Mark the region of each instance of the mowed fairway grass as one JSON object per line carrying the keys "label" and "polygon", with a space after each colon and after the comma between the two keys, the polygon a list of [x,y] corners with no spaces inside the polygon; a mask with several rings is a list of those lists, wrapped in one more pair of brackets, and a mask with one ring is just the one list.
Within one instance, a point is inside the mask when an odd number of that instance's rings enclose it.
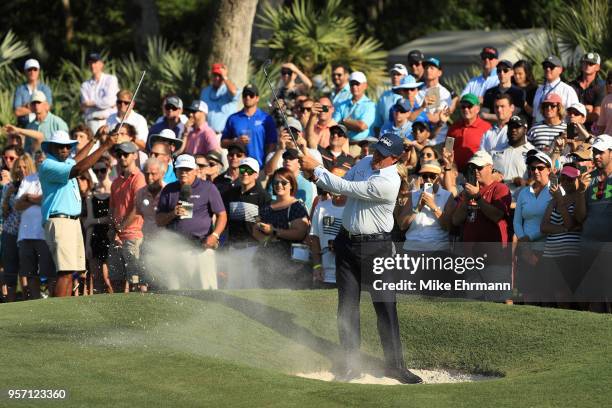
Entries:
{"label": "mowed fairway grass", "polygon": [[[335,319],[336,299],[335,291],[250,291],[189,292],[174,294],[123,294],[14,303],[0,306],[1,389],[67,389],[67,401],[12,401],[0,396],[0,406],[157,407],[545,407],[609,407],[612,400],[612,316],[532,307],[470,302],[454,302],[402,297],[398,305],[407,366],[418,368],[450,368],[476,373],[500,375],[499,379],[457,384],[380,386],[322,382],[299,378],[290,374],[330,368],[339,351]],[[367,295],[361,299],[364,360],[376,360],[382,358],[372,306]]]}

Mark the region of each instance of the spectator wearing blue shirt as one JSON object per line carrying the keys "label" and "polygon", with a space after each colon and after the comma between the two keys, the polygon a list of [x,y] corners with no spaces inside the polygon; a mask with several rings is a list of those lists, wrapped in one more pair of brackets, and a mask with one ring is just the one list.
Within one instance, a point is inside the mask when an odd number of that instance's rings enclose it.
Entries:
{"label": "spectator wearing blue shirt", "polygon": [[338,105],[332,118],[338,123],[344,124],[349,131],[349,151],[353,157],[359,156],[360,151],[358,142],[365,139],[372,134],[373,129],[372,126],[374,122],[376,113],[376,106],[365,94],[368,84],[365,74],[356,70],[349,76],[349,82],[352,98],[345,101]]}
{"label": "spectator wearing blue shirt", "polygon": [[200,96],[200,100],[204,101],[208,106],[208,116],[207,121],[209,126],[218,134],[222,133],[229,116],[237,111],[238,90],[235,84],[228,78],[226,65],[219,63],[212,64],[211,77],[211,84],[202,90]]}
{"label": "spectator wearing blue shirt", "polygon": [[150,135],[150,144],[151,142],[150,156],[156,158],[162,162],[166,167],[163,181],[167,184],[177,181],[177,178],[174,171],[172,160],[173,153],[178,151],[182,148],[183,141],[177,139],[173,131],[169,129],[164,129],[158,134]]}
{"label": "spectator wearing blue shirt", "polygon": [[248,156],[256,159],[262,167],[267,153],[275,150],[278,137],[276,125],[272,117],[257,107],[259,100],[259,93],[257,87],[252,84],[247,84],[242,91],[242,99],[244,108],[240,111],[231,115],[228,119],[222,134],[222,147],[227,148],[233,144],[240,144],[245,147]]}
{"label": "spectator wearing blue shirt", "polygon": [[149,139],[147,145],[150,149],[153,135],[159,135],[163,129],[171,129],[179,140],[182,137],[184,129],[184,124],[181,119],[181,117],[183,110],[183,101],[177,96],[168,96],[165,100],[163,106],[163,119],[152,126],[149,130]]}
{"label": "spectator wearing blue shirt", "polygon": [[498,51],[496,48],[488,46],[483,48],[480,54],[481,62],[482,74],[469,80],[461,94],[461,96],[471,93],[480,98],[481,102],[484,96],[485,91],[500,84],[498,80],[496,67],[498,62]]}
{"label": "spectator wearing blue shirt", "polygon": [[58,274],[55,290],[55,297],[71,296],[72,287],[72,273],[85,271],[85,251],[81,226],[79,218],[81,213],[81,199],[76,177],[91,168],[117,141],[118,134],[110,135],[92,155],[86,156],[97,140],[93,139],[71,160],[70,156],[78,141],[71,140],[69,134],[62,130],[58,130],[42,143],[41,148],[48,156],[39,167],[39,175],[43,196],[41,205],[45,239],[52,255]]}
{"label": "spectator wearing blue shirt", "polygon": [[[391,109],[400,98],[402,97],[392,89],[383,92],[378,101],[376,107],[376,118],[373,127],[376,129],[381,129],[387,121]],[[402,79],[408,75],[406,67],[402,64],[395,64],[390,71],[391,84],[393,88],[401,84]]]}
{"label": "spectator wearing blue shirt", "polygon": [[[402,78],[399,85],[393,87],[392,91],[400,96],[400,100],[406,103],[409,108],[410,115],[408,117],[408,122],[421,121],[429,123],[429,119],[426,113],[426,105],[418,103],[418,96],[420,87],[423,85],[423,82],[417,82],[412,75],[407,75]],[[383,126],[386,128],[393,125],[394,118],[393,115],[394,106],[388,111],[388,116]]]}
{"label": "spectator wearing blue shirt", "polygon": [[393,118],[392,122],[387,121],[381,130],[381,135],[385,133],[390,132],[397,134],[406,139],[413,140],[412,133],[412,123],[409,119],[411,112],[411,107],[408,101],[400,99],[390,108]]}
{"label": "spectator wearing blue shirt", "polygon": [[15,91],[13,103],[13,107],[14,113],[17,118],[17,125],[24,128],[33,118],[32,112],[30,109],[30,100],[34,92],[38,90],[44,94],[49,105],[52,105],[52,93],[49,87],[43,83],[39,82],[40,66],[39,62],[35,59],[28,59],[24,65],[24,70],[27,80],[26,82],[18,86]]}
{"label": "spectator wearing blue shirt", "polygon": [[352,98],[349,83],[349,77],[350,73],[349,69],[346,65],[340,64],[336,64],[332,66],[332,83],[334,84],[334,88],[330,94],[330,98],[335,109],[341,103]]}

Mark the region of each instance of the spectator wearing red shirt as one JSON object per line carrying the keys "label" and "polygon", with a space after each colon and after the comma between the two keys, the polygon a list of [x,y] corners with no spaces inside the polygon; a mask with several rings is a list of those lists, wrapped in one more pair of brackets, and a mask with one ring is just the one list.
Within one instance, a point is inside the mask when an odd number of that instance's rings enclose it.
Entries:
{"label": "spectator wearing red shirt", "polygon": [[463,226],[463,242],[500,242],[504,244],[508,242],[508,220],[511,201],[510,189],[493,174],[493,159],[484,149],[476,152],[468,162],[468,172],[473,171],[476,176],[476,186],[466,182],[465,188],[461,195],[457,209],[453,215],[453,225],[458,226]]}
{"label": "spectator wearing red shirt", "polygon": [[136,164],[138,148],[133,142],[125,142],[115,146],[114,153],[118,162],[119,174],[111,186],[110,208],[111,214],[111,224],[109,233],[112,241],[109,255],[110,277],[116,293],[123,287],[124,291],[129,291],[128,281],[139,287],[142,292],[146,291],[146,285],[141,282],[140,249],[143,237],[143,217],[137,213],[136,204],[136,196],[138,191],[146,185],[144,177]]}
{"label": "spectator wearing red shirt", "polygon": [[181,148],[176,153],[177,156],[183,153],[194,155],[205,155],[211,151],[221,151],[220,138],[211,127],[207,124],[208,107],[206,103],[200,100],[194,100],[190,106],[185,110],[188,115],[188,120],[185,125],[183,133],[183,138],[184,142]]}
{"label": "spectator wearing red shirt", "polygon": [[454,147],[454,156],[455,162],[460,172],[464,171],[468,161],[479,148],[483,135],[492,127],[489,123],[479,117],[480,107],[480,100],[475,94],[467,93],[460,99],[461,120],[452,125],[448,131],[447,136],[455,138]]}

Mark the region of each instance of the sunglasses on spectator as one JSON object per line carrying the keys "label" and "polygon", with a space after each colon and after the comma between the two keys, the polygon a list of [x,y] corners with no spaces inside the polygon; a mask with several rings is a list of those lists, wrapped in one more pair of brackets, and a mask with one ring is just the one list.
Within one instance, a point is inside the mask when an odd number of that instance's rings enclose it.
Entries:
{"label": "sunglasses on spectator", "polygon": [[408,65],[412,67],[413,66],[421,66],[422,64],[422,62],[420,61],[411,61],[413,62],[409,62]]}
{"label": "sunglasses on spectator", "polygon": [[350,87],[357,86],[358,86],[361,84],[357,81],[350,81],[349,84]]}
{"label": "sunglasses on spectator", "polygon": [[131,153],[129,153],[121,151],[118,151],[114,154],[118,157],[127,157],[131,155]]}
{"label": "sunglasses on spectator", "polygon": [[556,103],[543,103],[542,105],[543,109],[554,109],[558,108],[558,104]]}
{"label": "sunglasses on spectator", "polygon": [[197,163],[196,161],[196,165],[200,168],[208,168],[213,166],[213,164],[203,163]]}
{"label": "sunglasses on spectator", "polygon": [[594,63],[589,61],[582,61],[582,64],[589,66],[591,66],[598,65]]}
{"label": "sunglasses on spectator", "polygon": [[289,183],[289,181],[285,180],[273,180],[272,185],[275,187],[282,185],[284,187],[288,185]]}
{"label": "sunglasses on spectator", "polygon": [[580,112],[574,109],[568,109],[567,112],[568,115],[573,116],[583,116]]}
{"label": "sunglasses on spectator", "polygon": [[38,71],[39,69],[35,67],[30,67],[32,68],[28,68],[27,71],[27,72],[34,71]]}
{"label": "sunglasses on spectator", "polygon": [[235,157],[240,158],[244,157],[244,154],[243,153],[239,153],[233,152],[235,153],[228,153],[228,157]]}
{"label": "sunglasses on spectator", "polygon": [[[131,101],[117,100],[116,103],[118,105],[128,105],[130,102]],[[168,109],[167,107],[166,109]]]}
{"label": "sunglasses on spectator", "polygon": [[243,174],[252,175],[256,172],[255,171],[249,167],[243,166],[241,167],[239,167],[239,174]]}
{"label": "sunglasses on spectator", "polygon": [[469,103],[461,103],[460,105],[461,109],[472,109],[474,105]]}
{"label": "sunglasses on spectator", "polygon": [[544,165],[539,165],[537,166],[530,166],[530,170],[532,171],[536,171],[536,170],[540,172],[544,171],[546,168],[546,166]]}
{"label": "sunglasses on spectator", "polygon": [[421,157],[427,158],[432,157],[434,157],[434,153],[430,152],[424,152],[426,153],[421,153]]}
{"label": "sunglasses on spectator", "polygon": [[163,107],[167,110],[171,111],[175,111],[179,109],[179,108],[173,105],[168,104]]}
{"label": "sunglasses on spectator", "polygon": [[12,162],[16,160],[17,158],[18,157],[8,156],[3,156],[3,160],[5,161],[9,161]]}
{"label": "sunglasses on spectator", "polygon": [[511,71],[513,69],[509,68],[502,68],[498,70],[498,72],[507,73]]}
{"label": "sunglasses on spectator", "polygon": [[37,105],[41,103],[40,101],[32,101],[31,100],[30,105]]}
{"label": "sunglasses on spectator", "polygon": [[254,98],[257,96],[253,93],[249,92],[244,92],[246,93],[243,93],[242,97],[245,98]]}
{"label": "sunglasses on spectator", "polygon": [[302,113],[304,112],[308,112],[312,111],[312,108],[310,107],[300,107],[299,109]]}
{"label": "sunglasses on spectator", "polygon": [[481,57],[482,60],[487,60],[496,59],[497,57],[495,55],[491,54],[482,54]]}
{"label": "sunglasses on spectator", "polygon": [[292,74],[292,70],[287,69],[283,69],[282,71],[281,69],[281,75],[290,75]]}
{"label": "sunglasses on spectator", "polygon": [[548,64],[543,64],[543,66],[542,66],[544,70],[553,70],[557,67],[556,66]]}
{"label": "sunglasses on spectator", "polygon": [[433,173],[422,173],[421,176],[422,179],[427,180],[434,180],[437,176],[437,174]]}
{"label": "sunglasses on spectator", "polygon": [[477,171],[481,171],[483,170],[485,166],[481,166],[473,164],[470,164],[470,168],[471,168]]}
{"label": "sunglasses on spectator", "polygon": [[98,173],[106,173],[108,169],[105,167],[103,168],[95,168],[94,167],[93,172],[97,174]]}

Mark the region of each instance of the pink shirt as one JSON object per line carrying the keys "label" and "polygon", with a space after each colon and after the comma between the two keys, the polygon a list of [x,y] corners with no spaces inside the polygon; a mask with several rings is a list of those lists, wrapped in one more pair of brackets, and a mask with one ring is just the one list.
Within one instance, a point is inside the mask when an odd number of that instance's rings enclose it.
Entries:
{"label": "pink shirt", "polygon": [[[112,182],[111,189],[110,206],[112,218],[116,224],[120,224],[131,212],[135,210],[135,200],[137,191],[146,186],[146,184],[143,173],[136,167],[133,172],[127,177],[120,175]],[[130,224],[125,225],[118,237],[122,240],[131,240],[143,237],[142,229],[143,225],[143,216],[137,215]]]}
{"label": "pink shirt", "polygon": [[186,146],[185,147],[184,152],[192,155],[199,154],[204,155],[213,150],[219,151],[221,150],[220,139],[212,128],[205,123],[199,128],[195,127],[191,128],[185,139]]}
{"label": "pink shirt", "polygon": [[599,134],[605,133],[606,134],[612,134],[612,94],[608,94],[603,100],[601,106],[601,112],[597,124]]}

